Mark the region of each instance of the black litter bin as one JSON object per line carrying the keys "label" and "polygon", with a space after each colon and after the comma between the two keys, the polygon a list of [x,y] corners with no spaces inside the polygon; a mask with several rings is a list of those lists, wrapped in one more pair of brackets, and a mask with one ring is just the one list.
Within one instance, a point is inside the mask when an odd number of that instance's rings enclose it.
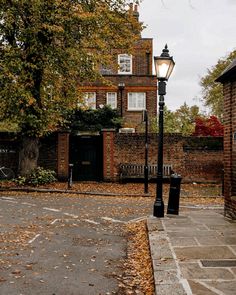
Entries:
{"label": "black litter bin", "polygon": [[168,203],[167,214],[173,214],[178,215],[179,211],[179,207],[180,191],[181,182],[182,178],[180,175],[176,174],[172,174],[170,178],[170,184],[169,199]]}

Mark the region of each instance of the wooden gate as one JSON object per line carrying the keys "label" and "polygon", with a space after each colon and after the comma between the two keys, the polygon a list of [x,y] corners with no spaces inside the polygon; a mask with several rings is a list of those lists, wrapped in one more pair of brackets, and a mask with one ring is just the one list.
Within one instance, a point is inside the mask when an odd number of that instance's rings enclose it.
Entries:
{"label": "wooden gate", "polygon": [[77,136],[70,136],[70,163],[74,165],[73,168],[73,180],[78,181],[97,181],[102,180],[102,175],[103,167],[102,165],[103,161],[102,156],[102,137],[99,135],[81,135]]}

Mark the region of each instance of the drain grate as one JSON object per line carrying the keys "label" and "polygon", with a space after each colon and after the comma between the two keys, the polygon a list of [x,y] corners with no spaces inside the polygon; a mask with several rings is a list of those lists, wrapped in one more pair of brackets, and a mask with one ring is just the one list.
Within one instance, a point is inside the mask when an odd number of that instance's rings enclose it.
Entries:
{"label": "drain grate", "polygon": [[236,267],[236,260],[201,260],[202,266],[205,267]]}

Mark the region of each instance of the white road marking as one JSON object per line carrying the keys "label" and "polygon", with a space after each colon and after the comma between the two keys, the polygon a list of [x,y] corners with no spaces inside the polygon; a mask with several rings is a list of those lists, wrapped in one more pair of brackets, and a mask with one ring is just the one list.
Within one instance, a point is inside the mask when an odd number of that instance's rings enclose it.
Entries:
{"label": "white road marking", "polygon": [[15,200],[15,198],[7,197],[1,197],[1,199],[10,200]]}
{"label": "white road marking", "polygon": [[58,219],[53,220],[50,224],[52,225],[56,223],[56,222],[60,220]]}
{"label": "white road marking", "polygon": [[148,216],[143,216],[145,217],[141,217],[130,220],[125,223],[128,223],[137,222],[142,221],[148,218],[146,217]]}
{"label": "white road marking", "polygon": [[19,202],[10,200],[4,199],[2,200],[9,203],[12,203],[17,204]]}
{"label": "white road marking", "polygon": [[23,205],[31,206],[35,206],[37,205],[26,202],[22,202]]}
{"label": "white road marking", "polygon": [[30,244],[34,242],[40,235],[41,234],[36,234],[36,236],[27,243]]}
{"label": "white road marking", "polygon": [[67,213],[63,213],[64,215],[69,216],[74,218],[78,218],[79,216],[73,214]]}
{"label": "white road marking", "polygon": [[92,220],[86,219],[82,219],[85,221],[92,224],[97,224],[95,225],[101,224]]}
{"label": "white road marking", "polygon": [[116,223],[127,223],[124,221],[122,221],[114,219],[107,217],[100,217],[104,220],[109,221]]}
{"label": "white road marking", "polygon": [[56,212],[61,212],[61,210],[52,208],[44,207],[42,208],[45,210]]}

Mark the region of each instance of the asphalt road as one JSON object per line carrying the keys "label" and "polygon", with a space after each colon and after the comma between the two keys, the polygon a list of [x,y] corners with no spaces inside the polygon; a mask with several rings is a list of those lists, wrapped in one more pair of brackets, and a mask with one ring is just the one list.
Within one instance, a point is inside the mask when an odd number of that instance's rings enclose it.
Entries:
{"label": "asphalt road", "polygon": [[127,239],[124,228],[127,223],[151,215],[153,199],[149,198],[136,198],[64,195],[60,194],[12,194],[0,193],[0,295],[76,295],[123,294],[119,286],[124,271],[122,265],[126,257]]}

